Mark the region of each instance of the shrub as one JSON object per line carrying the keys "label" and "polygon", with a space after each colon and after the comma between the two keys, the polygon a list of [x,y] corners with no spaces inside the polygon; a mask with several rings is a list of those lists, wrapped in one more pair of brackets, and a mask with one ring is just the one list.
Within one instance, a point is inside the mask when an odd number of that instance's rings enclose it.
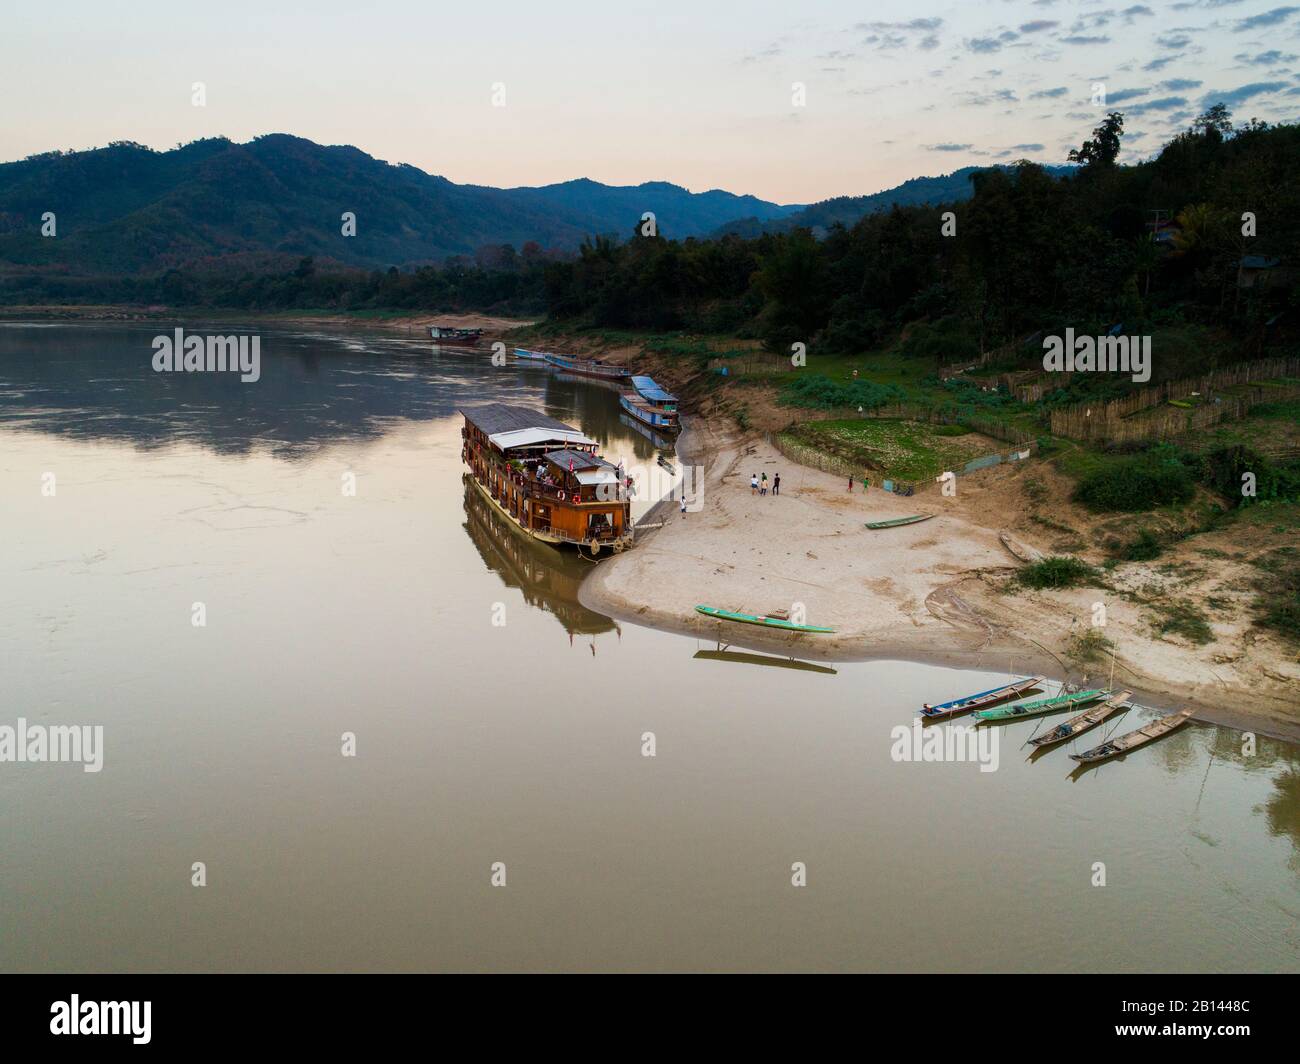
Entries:
{"label": "shrub", "polygon": [[1041,561],[1028,565],[1017,573],[1016,579],[1024,586],[1034,588],[1059,588],[1094,584],[1099,579],[1099,575],[1093,567],[1077,558],[1066,556],[1049,556]]}
{"label": "shrub", "polygon": [[1163,545],[1159,537],[1148,528],[1141,528],[1135,540],[1126,547],[1123,552],[1123,559],[1130,561],[1146,561],[1154,559],[1162,553]]}
{"label": "shrub", "polygon": [[1254,585],[1257,596],[1255,606],[1255,622],[1258,626],[1272,629],[1295,643],[1300,643],[1300,563],[1289,557],[1282,551],[1274,551],[1268,559],[1269,566]]}
{"label": "shrub", "polygon": [[1149,455],[1115,460],[1086,476],[1075,489],[1075,499],[1094,511],[1143,512],[1168,504],[1184,504],[1194,496],[1195,486],[1191,474],[1181,462]]}
{"label": "shrub", "polygon": [[1232,506],[1239,506],[1250,500],[1242,493],[1243,473],[1252,473],[1255,478],[1255,499],[1268,500],[1291,498],[1300,495],[1300,473],[1294,467],[1280,466],[1246,447],[1240,445],[1217,449],[1204,455],[1199,462],[1202,482],[1229,499]]}
{"label": "shrub", "polygon": [[1080,634],[1072,637],[1066,651],[1068,657],[1080,663],[1091,664],[1104,660],[1105,655],[1114,649],[1114,643],[1105,636],[1100,628],[1092,627]]}
{"label": "shrub", "polygon": [[853,408],[874,409],[890,401],[897,401],[903,398],[903,393],[896,386],[880,384],[863,379],[857,379],[845,384],[838,383],[823,375],[799,373],[783,390],[778,402],[785,405],[823,409]]}
{"label": "shrub", "polygon": [[1206,614],[1189,601],[1160,603],[1154,607],[1157,615],[1156,630],[1160,636],[1171,632],[1181,636],[1196,644],[1205,644],[1212,641],[1213,633],[1209,626]]}

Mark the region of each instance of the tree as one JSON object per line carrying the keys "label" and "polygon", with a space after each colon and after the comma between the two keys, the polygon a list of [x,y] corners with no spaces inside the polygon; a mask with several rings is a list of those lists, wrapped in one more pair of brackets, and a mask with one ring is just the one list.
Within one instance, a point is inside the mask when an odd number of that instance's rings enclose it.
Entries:
{"label": "tree", "polygon": [[1079,163],[1089,169],[1106,168],[1113,165],[1120,151],[1120,140],[1123,135],[1124,118],[1122,112],[1112,111],[1107,116],[1103,123],[1094,129],[1092,138],[1084,142],[1079,149],[1071,149],[1067,161]]}
{"label": "tree", "polygon": [[1192,132],[1203,136],[1208,140],[1220,142],[1232,133],[1233,127],[1230,117],[1230,112],[1223,103],[1217,103],[1195,119],[1192,126]]}

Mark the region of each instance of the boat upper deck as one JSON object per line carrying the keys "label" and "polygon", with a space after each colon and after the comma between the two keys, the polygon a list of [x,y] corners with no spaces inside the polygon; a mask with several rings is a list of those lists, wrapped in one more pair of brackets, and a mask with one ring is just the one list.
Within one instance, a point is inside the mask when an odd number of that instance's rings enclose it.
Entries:
{"label": "boat upper deck", "polygon": [[495,448],[504,454],[511,449],[521,448],[547,450],[558,450],[568,448],[594,450],[598,443],[573,427],[530,408],[501,404],[490,404],[460,411],[468,425],[472,426]]}

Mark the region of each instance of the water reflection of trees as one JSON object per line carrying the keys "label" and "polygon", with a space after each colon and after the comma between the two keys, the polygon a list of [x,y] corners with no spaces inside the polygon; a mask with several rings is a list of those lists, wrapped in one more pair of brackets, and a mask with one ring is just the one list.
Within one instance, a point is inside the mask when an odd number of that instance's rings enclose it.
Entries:
{"label": "water reflection of trees", "polygon": [[[1256,807],[1256,813],[1262,813],[1270,836],[1288,838],[1292,846],[1291,866],[1300,868],[1300,750],[1295,745],[1264,737],[1256,737],[1253,753],[1246,753],[1245,731],[1227,727],[1197,728],[1197,734],[1206,736],[1205,747],[1212,759],[1205,769],[1207,780],[1212,779],[1215,762],[1231,762],[1241,771],[1251,774],[1263,773],[1269,775],[1273,791],[1261,806]],[[1172,770],[1185,764],[1186,759],[1173,751],[1169,751],[1164,764]],[[1186,744],[1186,752],[1192,752],[1191,744]]]}

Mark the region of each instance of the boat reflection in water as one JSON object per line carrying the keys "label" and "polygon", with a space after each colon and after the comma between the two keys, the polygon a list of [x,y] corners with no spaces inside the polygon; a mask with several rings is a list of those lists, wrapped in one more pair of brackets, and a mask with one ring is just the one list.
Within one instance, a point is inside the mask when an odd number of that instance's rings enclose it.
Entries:
{"label": "boat reflection in water", "polygon": [[618,625],[610,618],[588,609],[578,601],[578,588],[593,564],[570,553],[561,552],[530,540],[501,516],[475,488],[470,478],[466,475],[464,494],[465,528],[488,569],[495,573],[507,587],[519,588],[528,604],[555,617],[571,635],[596,635],[612,631],[619,634]]}
{"label": "boat reflection in water", "polygon": [[672,440],[624,413],[619,413],[619,422],[625,426],[634,430],[650,441],[657,450],[675,453],[675,445]]}
{"label": "boat reflection in water", "polygon": [[699,650],[694,655],[695,659],[720,661],[782,668],[814,673],[837,675],[837,670],[831,667],[795,659],[745,652],[734,651],[722,648],[715,650]]}

